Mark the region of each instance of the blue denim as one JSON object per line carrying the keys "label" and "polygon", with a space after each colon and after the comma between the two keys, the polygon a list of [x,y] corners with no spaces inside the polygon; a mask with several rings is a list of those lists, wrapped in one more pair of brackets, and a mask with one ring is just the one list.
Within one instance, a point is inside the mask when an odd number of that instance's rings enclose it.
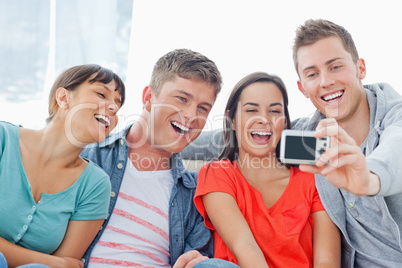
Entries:
{"label": "blue denim", "polygon": [[[198,250],[201,254],[209,257],[213,257],[213,240],[211,232],[205,225],[202,217],[197,210],[194,204],[193,200],[197,184],[197,173],[187,171],[183,166],[181,154],[173,154],[171,160],[174,183],[170,199],[169,220],[169,238],[170,264],[173,265],[181,254],[191,250]],[[126,140],[126,136],[131,126],[131,125],[119,132],[110,134],[102,143],[89,145],[81,152],[81,157],[88,159],[99,165],[109,176],[111,181],[112,191],[109,210],[109,216],[105,221],[103,225],[85,254],[83,260],[85,267],[87,267],[92,250],[100,238],[108,223],[115,205],[126,167],[128,164],[128,154],[129,148]]]}
{"label": "blue denim", "polygon": [[[19,266],[16,268],[50,268],[49,266],[41,264],[27,264],[25,265]],[[8,268],[7,262],[3,254],[0,251],[0,268]]]}
{"label": "blue denim", "polygon": [[8,268],[7,262],[3,254],[0,252],[0,268]]}
{"label": "blue denim", "polygon": [[225,260],[219,259],[208,259],[203,261],[202,261],[193,266],[193,268],[239,268],[239,266],[231,262]]}

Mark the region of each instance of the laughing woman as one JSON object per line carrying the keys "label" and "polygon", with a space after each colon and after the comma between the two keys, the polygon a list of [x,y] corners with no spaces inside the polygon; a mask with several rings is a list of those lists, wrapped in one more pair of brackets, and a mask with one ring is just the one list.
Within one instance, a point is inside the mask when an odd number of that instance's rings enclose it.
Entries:
{"label": "laughing woman", "polygon": [[291,127],[287,104],[288,100],[286,89],[280,78],[260,72],[251,74],[239,81],[230,95],[225,111],[227,117],[224,128],[225,147],[217,161],[204,165],[199,172],[195,201],[197,208],[203,216],[207,227],[213,230],[215,257],[231,261],[243,268],[250,267],[319,267],[340,267],[340,237],[339,232],[326,213],[319,198],[316,188],[313,174],[301,172],[297,167],[289,167],[280,163],[277,157],[277,146],[282,130]]}
{"label": "laughing woman", "polygon": [[10,267],[33,263],[37,263],[54,267],[83,267],[80,259],[100,228],[107,215],[110,192],[110,180],[101,168],[78,156],[86,144],[102,142],[117,124],[117,112],[124,102],[125,96],[125,87],[121,79],[113,72],[98,65],[91,64],[72,67],[64,71],[56,80],[49,95],[49,116],[46,127],[40,130],[25,129],[6,122],[0,122],[0,203],[0,250],[4,255]]}

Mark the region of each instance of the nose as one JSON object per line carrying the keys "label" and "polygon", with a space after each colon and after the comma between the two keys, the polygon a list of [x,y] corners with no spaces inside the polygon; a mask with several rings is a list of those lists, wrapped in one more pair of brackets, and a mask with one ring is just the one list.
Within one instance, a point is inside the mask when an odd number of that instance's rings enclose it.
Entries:
{"label": "nose", "polygon": [[183,115],[187,120],[191,120],[193,118],[197,116],[197,107],[192,105],[187,107],[182,110]]}
{"label": "nose", "polygon": [[119,110],[119,106],[114,102],[110,103],[108,106],[108,110],[113,112],[115,113]]}
{"label": "nose", "polygon": [[269,119],[268,121],[267,117],[263,116],[259,116],[257,120],[258,124],[267,125],[269,124]]}
{"label": "nose", "polygon": [[324,73],[321,73],[320,85],[322,88],[326,88],[331,86],[332,84],[333,86],[334,81],[331,76],[331,75],[326,72],[322,72]]}

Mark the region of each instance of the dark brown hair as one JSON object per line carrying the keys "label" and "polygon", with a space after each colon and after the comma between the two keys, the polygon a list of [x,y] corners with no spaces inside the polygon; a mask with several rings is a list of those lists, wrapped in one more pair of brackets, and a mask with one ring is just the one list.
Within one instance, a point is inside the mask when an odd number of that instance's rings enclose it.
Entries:
{"label": "dark brown hair", "polygon": [[77,87],[86,81],[92,76],[96,73],[96,76],[89,81],[89,83],[100,82],[106,84],[110,83],[111,81],[115,81],[116,85],[115,91],[119,91],[121,105],[123,105],[125,100],[125,86],[123,82],[117,74],[108,69],[96,64],[86,64],[72,67],[66,70],[59,75],[56,79],[51,89],[49,96],[49,106],[48,110],[49,116],[46,120],[47,124],[53,119],[58,109],[56,98],[56,94],[57,90],[61,87],[66,89],[70,91],[74,91]]}
{"label": "dark brown hair", "polygon": [[[271,75],[264,72],[256,72],[250,74],[246,76],[237,83],[234,87],[228,100],[225,110],[225,116],[223,132],[224,148],[218,158],[220,160],[227,159],[234,162],[238,157],[239,147],[234,130],[232,128],[232,124],[235,117],[239,100],[242,93],[245,88],[250,85],[254,83],[261,82],[267,82],[275,84],[278,87],[282,94],[284,105],[284,112],[286,120],[286,129],[291,129],[291,122],[288,109],[288,96],[286,88],[283,82],[279,77],[275,75]],[[277,158],[279,155],[279,141],[276,148],[276,152]]]}

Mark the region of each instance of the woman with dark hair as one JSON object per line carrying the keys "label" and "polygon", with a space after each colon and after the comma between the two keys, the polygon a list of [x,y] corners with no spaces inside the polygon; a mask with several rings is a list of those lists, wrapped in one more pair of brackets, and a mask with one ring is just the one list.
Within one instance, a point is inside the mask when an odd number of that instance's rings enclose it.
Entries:
{"label": "woman with dark hair", "polygon": [[329,218],[322,205],[316,189],[313,174],[301,172],[298,168],[282,164],[278,159],[278,144],[282,130],[292,128],[288,110],[288,94],[280,77],[259,72],[246,76],[236,84],[230,96],[225,110],[224,137],[225,146],[217,161],[205,164],[199,172],[195,203],[198,209],[203,216],[207,227],[213,230],[214,235],[215,257],[233,262],[242,267],[308,267],[324,265],[328,267],[340,267],[340,238],[339,231]]}
{"label": "woman with dark hair", "polygon": [[125,87],[121,79],[112,71],[94,64],[71,67],[58,76],[51,90],[49,100],[49,116],[46,127],[40,130],[27,129],[5,122],[0,122],[0,195],[2,199],[0,203],[0,250],[11,267],[34,263],[55,267],[82,267],[81,258],[99,230],[108,212],[110,189],[109,177],[99,166],[78,156],[86,144],[102,142],[117,124],[118,119],[116,113],[124,103]]}

